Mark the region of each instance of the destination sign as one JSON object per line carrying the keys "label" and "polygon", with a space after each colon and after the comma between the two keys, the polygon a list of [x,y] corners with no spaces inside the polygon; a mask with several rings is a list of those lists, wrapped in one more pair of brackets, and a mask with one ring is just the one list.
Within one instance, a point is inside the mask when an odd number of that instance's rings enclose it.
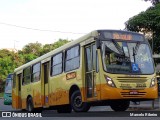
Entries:
{"label": "destination sign", "polygon": [[132,35],[127,34],[123,34],[113,33],[112,37],[113,35],[113,39],[128,40],[132,40]]}
{"label": "destination sign", "polygon": [[144,36],[140,34],[136,33],[121,31],[103,31],[102,33],[104,38],[107,39],[122,40],[127,40],[125,41],[129,40],[128,41],[134,40],[132,41],[144,41]]}

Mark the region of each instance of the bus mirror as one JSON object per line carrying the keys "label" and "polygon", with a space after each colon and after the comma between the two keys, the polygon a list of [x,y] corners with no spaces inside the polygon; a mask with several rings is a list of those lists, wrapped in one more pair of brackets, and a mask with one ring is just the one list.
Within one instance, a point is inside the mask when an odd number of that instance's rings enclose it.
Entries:
{"label": "bus mirror", "polygon": [[97,49],[100,49],[101,45],[100,40],[98,38],[94,38],[96,41],[96,45]]}

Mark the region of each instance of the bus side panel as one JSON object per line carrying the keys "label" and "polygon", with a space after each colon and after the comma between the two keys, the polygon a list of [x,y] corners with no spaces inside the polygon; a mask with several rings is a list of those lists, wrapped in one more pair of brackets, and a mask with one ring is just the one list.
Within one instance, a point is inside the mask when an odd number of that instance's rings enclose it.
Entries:
{"label": "bus side panel", "polygon": [[62,74],[51,78],[49,82],[50,82],[49,87],[49,104],[51,105],[55,105],[68,104],[69,102],[69,95],[67,87],[65,83],[66,83],[65,74]]}
{"label": "bus side panel", "polygon": [[[50,79],[49,84],[50,82],[49,87],[49,104],[53,106],[54,105],[58,105],[69,104],[69,98],[70,100],[69,91],[72,85],[78,85],[78,86],[83,94],[81,87],[82,89],[82,79],[80,69],[79,70],[61,74],[61,75],[54,76],[51,78]],[[70,74],[75,74],[76,76],[70,79],[67,79],[66,75],[72,75]]]}
{"label": "bus side panel", "polygon": [[32,95],[32,91],[31,87],[32,89],[31,84],[26,85],[22,86],[21,99],[22,97],[22,109],[26,109],[27,103],[27,97],[32,96],[30,97],[34,97]]}
{"label": "bus side panel", "polygon": [[13,88],[12,93],[12,107],[15,109],[21,109],[21,99],[18,95],[15,88],[14,90]]}
{"label": "bus side panel", "polygon": [[17,106],[17,100],[18,96],[16,94],[16,89],[12,89],[12,107],[15,109],[19,108]]}
{"label": "bus side panel", "polygon": [[33,83],[32,88],[33,86],[32,90],[33,94],[33,101],[35,109],[37,107],[42,107],[42,102],[41,98],[42,100],[41,95],[41,81],[40,81]]}

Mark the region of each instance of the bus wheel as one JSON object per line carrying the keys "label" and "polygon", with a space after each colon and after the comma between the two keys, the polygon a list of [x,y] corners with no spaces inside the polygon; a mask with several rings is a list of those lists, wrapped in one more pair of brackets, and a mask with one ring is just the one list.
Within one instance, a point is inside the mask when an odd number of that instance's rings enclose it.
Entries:
{"label": "bus wheel", "polygon": [[90,108],[89,104],[84,102],[82,102],[82,99],[80,91],[79,92],[78,90],[74,92],[71,96],[71,105],[74,111],[77,112],[87,112]]}
{"label": "bus wheel", "polygon": [[27,111],[29,112],[33,112],[34,110],[33,101],[32,103],[32,98],[30,96],[27,101]]}
{"label": "bus wheel", "polygon": [[58,107],[57,112],[60,113],[71,113],[72,111],[72,109],[70,105],[65,105]]}
{"label": "bus wheel", "polygon": [[111,110],[118,111],[124,111],[128,109],[130,104],[130,101],[125,101],[121,100],[119,101],[115,101],[110,104],[110,107],[113,109]]}

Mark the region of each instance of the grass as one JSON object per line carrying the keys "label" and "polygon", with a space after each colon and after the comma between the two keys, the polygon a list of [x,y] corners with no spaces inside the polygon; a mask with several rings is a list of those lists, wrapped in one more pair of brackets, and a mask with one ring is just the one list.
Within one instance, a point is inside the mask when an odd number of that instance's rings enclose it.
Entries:
{"label": "grass", "polygon": [[4,96],[2,95],[5,93],[0,93],[0,98]]}

